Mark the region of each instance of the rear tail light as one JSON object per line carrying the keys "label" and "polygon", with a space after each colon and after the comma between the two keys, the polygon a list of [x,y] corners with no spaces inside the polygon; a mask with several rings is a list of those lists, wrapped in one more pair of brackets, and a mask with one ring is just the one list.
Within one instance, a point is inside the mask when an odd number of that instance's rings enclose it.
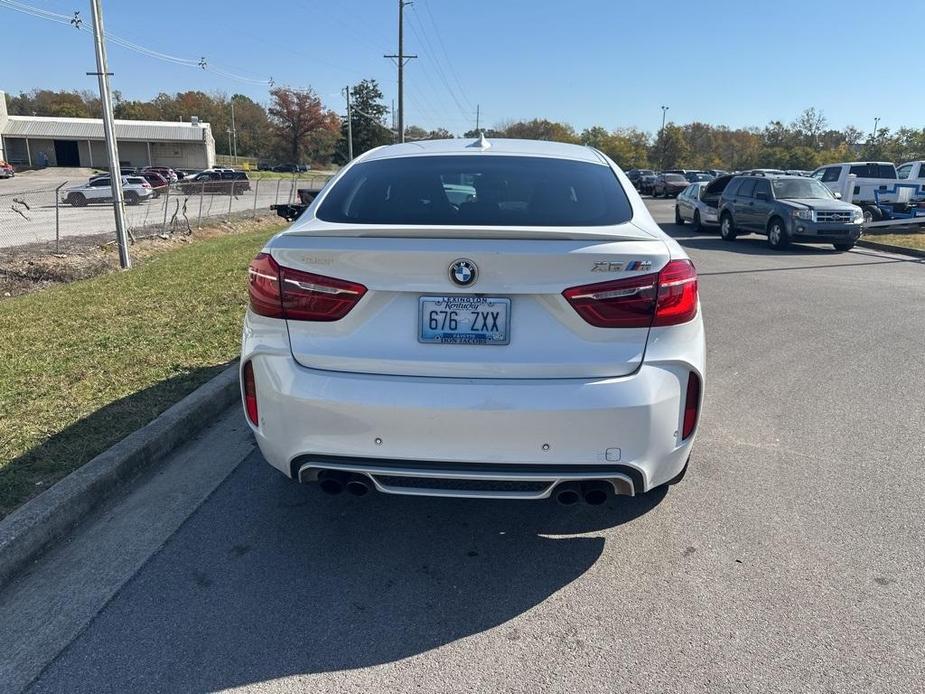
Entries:
{"label": "rear tail light", "polygon": [[248,361],[244,366],[242,371],[243,381],[244,402],[246,414],[251,423],[255,426],[259,426],[258,411],[254,374],[252,362]]}
{"label": "rear tail light", "polygon": [[570,288],[564,291],[563,295],[573,308],[592,326],[609,328],[633,328],[675,325],[689,321],[696,315],[698,299],[696,270],[690,260],[672,260],[660,272],[624,279]]}
{"label": "rear tail light", "polygon": [[250,305],[253,311],[260,315],[291,320],[320,321],[335,321],[345,317],[366,292],[366,287],[360,284],[279,266],[269,254],[259,253],[249,266],[249,289]]}
{"label": "rear tail light", "polygon": [[684,323],[691,320],[696,316],[698,301],[698,288],[696,271],[691,261],[687,260],[672,260],[659,272],[659,292],[657,309],[653,322],[653,326],[666,326]]}
{"label": "rear tail light", "polygon": [[689,438],[695,429],[697,424],[699,412],[700,402],[701,382],[699,377],[696,373],[691,372],[688,379],[684,409],[684,417],[682,431],[682,440]]}

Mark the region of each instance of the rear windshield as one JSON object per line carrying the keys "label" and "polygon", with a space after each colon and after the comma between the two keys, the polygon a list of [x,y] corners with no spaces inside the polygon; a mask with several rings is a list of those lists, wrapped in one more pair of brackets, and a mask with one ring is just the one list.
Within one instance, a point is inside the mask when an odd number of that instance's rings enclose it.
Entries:
{"label": "rear windshield", "polygon": [[553,158],[486,155],[408,157],[376,160],[358,164],[345,173],[323,200],[316,214],[320,220],[339,223],[370,224],[529,226],[599,226],[619,224],[633,217],[629,200],[612,170],[604,165]]}
{"label": "rear windshield", "polygon": [[897,177],[895,166],[888,164],[867,163],[867,164],[855,165],[851,166],[849,173],[854,174],[860,178],[896,179]]}

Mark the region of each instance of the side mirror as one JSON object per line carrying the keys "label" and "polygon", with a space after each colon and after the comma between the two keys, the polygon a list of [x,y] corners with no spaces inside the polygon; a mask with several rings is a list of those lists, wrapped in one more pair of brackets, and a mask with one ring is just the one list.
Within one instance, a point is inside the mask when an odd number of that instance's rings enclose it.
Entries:
{"label": "side mirror", "polygon": [[834,192],[833,194],[836,199],[841,200],[842,198],[842,194],[839,192]]}
{"label": "side mirror", "polygon": [[756,194],[756,198],[759,200],[765,201],[769,201],[770,197],[768,193],[762,192],[760,192]]}

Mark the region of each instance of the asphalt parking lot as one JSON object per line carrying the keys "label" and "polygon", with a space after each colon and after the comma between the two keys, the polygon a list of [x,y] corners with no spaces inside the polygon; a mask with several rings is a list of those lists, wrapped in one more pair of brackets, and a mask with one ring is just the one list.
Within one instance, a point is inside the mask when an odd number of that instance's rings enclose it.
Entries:
{"label": "asphalt parking lot", "polygon": [[[233,470],[195,512],[142,552],[132,540],[99,549],[100,539],[130,515],[103,516],[68,547],[70,560],[48,558],[11,589],[45,607],[47,620],[71,619],[69,644],[20,645],[2,690],[31,681],[33,692],[209,691],[238,688],[257,691],[698,692],[915,692],[925,680],[925,396],[925,262],[861,249],[846,253],[801,244],[776,254],[760,236],[743,237],[732,244],[673,225],[673,200],[648,200],[655,219],[689,251],[699,271],[708,350],[708,390],[691,468],[681,485],[635,498],[614,498],[604,507],[388,497],[330,497],[282,478],[252,449],[235,412],[233,435],[201,455]],[[89,565],[106,576],[92,583],[69,578]],[[109,580],[113,594],[89,594]],[[9,590],[0,607],[12,605]]]}

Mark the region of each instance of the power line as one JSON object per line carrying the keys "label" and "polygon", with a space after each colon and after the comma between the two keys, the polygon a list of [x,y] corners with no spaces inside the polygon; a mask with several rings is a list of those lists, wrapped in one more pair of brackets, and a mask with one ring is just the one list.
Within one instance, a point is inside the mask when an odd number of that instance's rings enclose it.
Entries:
{"label": "power line", "polygon": [[[198,67],[225,78],[245,83],[257,85],[270,85],[272,80],[257,79],[238,74],[218,67],[210,66],[204,57],[199,59],[187,58],[172,55],[146,47],[114,34],[107,32],[105,38],[111,43],[157,60],[187,67]],[[79,12],[75,12],[73,16],[65,15],[29,5],[15,0],[0,0],[0,6],[25,14],[48,21],[71,26],[82,32],[92,34],[92,29],[83,25],[82,19]]]}
{"label": "power line", "polygon": [[[420,32],[415,26],[415,22],[411,22],[410,25],[412,30],[420,41],[426,45],[429,54],[433,59],[433,64],[438,77],[461,113],[468,116],[470,111],[465,108],[457,97],[455,91],[451,86],[443,70],[436,53],[426,34],[422,25],[420,27]],[[415,12],[413,16],[420,26],[420,19]]]}
{"label": "power line", "polygon": [[429,0],[423,0],[424,8],[432,26],[433,26],[436,37],[446,61],[447,66],[459,90],[462,97],[468,106],[470,111],[472,111],[472,104],[466,95],[466,91],[450,59],[437,24],[430,9],[430,4]]}

